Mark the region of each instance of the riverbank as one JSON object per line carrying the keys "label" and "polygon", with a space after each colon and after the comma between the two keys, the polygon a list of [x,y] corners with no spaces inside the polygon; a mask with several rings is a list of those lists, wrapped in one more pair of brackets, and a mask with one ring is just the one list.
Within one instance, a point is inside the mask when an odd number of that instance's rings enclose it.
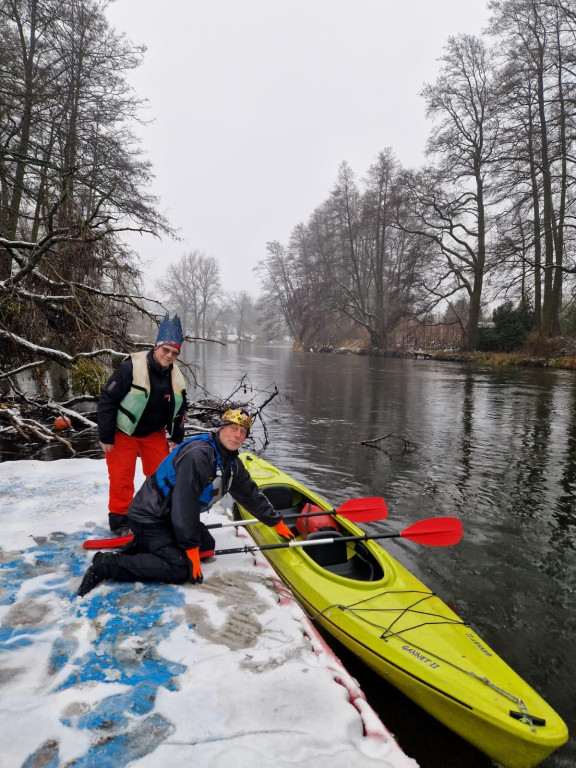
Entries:
{"label": "riverbank", "polygon": [[476,366],[488,366],[501,368],[510,367],[533,367],[572,370],[576,370],[576,355],[572,354],[563,355],[535,356],[520,352],[507,353],[495,352],[473,352],[434,350],[413,350],[407,352],[397,353],[389,356],[416,359],[428,359],[440,361],[464,363]]}
{"label": "riverbank", "polygon": [[[456,362],[475,366],[508,367],[535,367],[568,370],[576,370],[576,339],[571,337],[560,337],[548,340],[541,340],[536,343],[529,343],[519,350],[512,352],[503,352],[481,351],[469,352],[454,348],[444,349],[411,346],[399,347],[391,347],[380,349],[362,346],[359,342],[351,342],[339,347],[310,348],[306,351],[324,354],[354,354],[369,356]],[[295,344],[295,351],[302,351],[298,349]]]}

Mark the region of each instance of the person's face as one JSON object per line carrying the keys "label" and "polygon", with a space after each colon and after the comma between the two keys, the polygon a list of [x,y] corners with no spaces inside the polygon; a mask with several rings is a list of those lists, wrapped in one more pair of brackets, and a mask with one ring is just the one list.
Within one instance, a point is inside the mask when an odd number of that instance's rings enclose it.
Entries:
{"label": "person's face", "polygon": [[219,437],[224,447],[228,450],[238,450],[244,442],[247,436],[248,432],[246,428],[240,425],[232,423],[222,427],[219,431]]}
{"label": "person's face", "polygon": [[172,364],[179,354],[179,350],[172,346],[168,345],[162,345],[155,349],[154,348],[153,356],[156,362],[161,366],[165,368]]}

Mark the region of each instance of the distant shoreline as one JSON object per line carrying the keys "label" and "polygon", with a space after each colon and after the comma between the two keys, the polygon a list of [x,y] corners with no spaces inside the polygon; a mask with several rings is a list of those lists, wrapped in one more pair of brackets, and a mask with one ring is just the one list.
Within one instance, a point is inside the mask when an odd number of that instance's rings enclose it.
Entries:
{"label": "distant shoreline", "polygon": [[[476,366],[507,367],[531,367],[548,368],[564,370],[576,370],[576,350],[572,349],[563,351],[555,350],[550,350],[550,354],[535,354],[521,350],[516,352],[467,352],[460,350],[443,350],[420,348],[386,349],[347,347],[324,347],[317,349],[310,348],[298,350],[295,344],[295,350],[321,354],[352,354],[393,358],[430,360],[468,364]],[[569,340],[576,344],[576,340]]]}

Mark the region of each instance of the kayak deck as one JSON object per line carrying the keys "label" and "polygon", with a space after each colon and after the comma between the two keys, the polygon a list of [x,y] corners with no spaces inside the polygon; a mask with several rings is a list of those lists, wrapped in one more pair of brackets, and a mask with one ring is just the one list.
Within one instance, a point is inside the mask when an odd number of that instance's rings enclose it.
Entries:
{"label": "kayak deck", "polygon": [[[375,541],[339,542],[338,537],[362,535],[363,531],[343,516],[332,514],[338,530],[319,531],[303,536],[296,520],[285,520],[298,539],[315,540],[311,546],[266,550],[264,554],[308,614],[375,671],[443,723],[494,759],[511,768],[532,768],[569,738],[566,725],[550,706],[524,681],[452,610]],[[308,503],[328,512],[333,511],[327,502],[269,463],[251,454],[241,454],[241,459],[260,489],[284,515],[302,513]],[[279,538],[273,528],[259,524],[248,527],[257,545],[279,543]],[[251,516],[239,505],[238,514],[245,519]],[[322,537],[337,539],[333,544],[322,543]]]}

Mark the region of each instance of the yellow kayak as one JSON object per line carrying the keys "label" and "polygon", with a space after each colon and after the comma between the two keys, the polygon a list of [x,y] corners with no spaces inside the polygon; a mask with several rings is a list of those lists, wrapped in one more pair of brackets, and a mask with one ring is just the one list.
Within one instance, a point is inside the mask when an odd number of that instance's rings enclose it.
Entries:
{"label": "yellow kayak", "polygon": [[[287,515],[300,513],[300,518],[285,518],[297,540],[332,538],[334,543],[266,549],[263,553],[309,616],[375,671],[437,719],[490,757],[508,768],[532,768],[568,740],[568,728],[555,711],[524,681],[454,612],[375,541],[339,542],[338,537],[362,536],[364,532],[347,518],[337,514],[313,518],[335,527],[328,530],[311,530],[320,527],[303,521],[312,504],[319,510],[333,510],[327,502],[269,463],[252,454],[244,453],[239,456],[253,479],[275,507]],[[254,523],[248,529],[258,546],[283,543],[273,528]],[[250,519],[249,513],[238,504],[237,513],[240,518]]]}

